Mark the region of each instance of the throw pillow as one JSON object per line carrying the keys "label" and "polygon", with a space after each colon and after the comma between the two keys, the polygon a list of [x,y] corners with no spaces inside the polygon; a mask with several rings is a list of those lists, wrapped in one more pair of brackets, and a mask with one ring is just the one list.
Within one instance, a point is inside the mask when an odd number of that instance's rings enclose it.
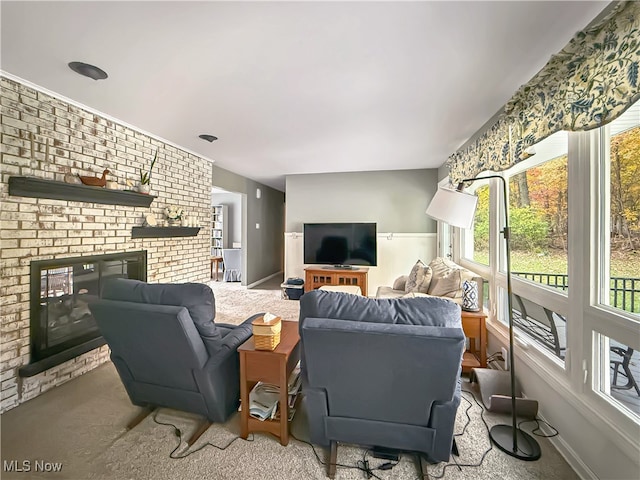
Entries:
{"label": "throw pillow", "polygon": [[430,267],[425,265],[422,261],[418,260],[411,270],[405,285],[405,292],[413,292],[428,293],[429,287],[431,283],[432,275],[432,271]]}
{"label": "throw pillow", "polygon": [[460,268],[457,264],[446,258],[442,257],[437,257],[431,261],[429,265],[432,269],[434,278],[439,277],[447,273],[450,269]]}
{"label": "throw pillow", "polygon": [[439,277],[435,277],[427,293],[434,296],[444,296],[454,298],[460,293],[461,287],[461,273],[460,269],[451,269]]}
{"label": "throw pillow", "polygon": [[398,277],[394,282],[394,283],[392,287],[393,290],[405,290],[406,284],[408,277],[407,275],[405,275]]}

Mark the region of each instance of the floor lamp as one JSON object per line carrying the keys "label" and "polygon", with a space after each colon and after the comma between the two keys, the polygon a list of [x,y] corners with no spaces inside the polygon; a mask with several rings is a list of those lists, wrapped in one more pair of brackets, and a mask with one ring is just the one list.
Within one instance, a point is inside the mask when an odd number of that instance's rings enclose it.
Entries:
{"label": "floor lamp", "polygon": [[464,182],[496,178],[501,180],[503,189],[505,224],[504,228],[501,232],[505,238],[506,249],[507,300],[509,325],[509,355],[512,425],[501,424],[493,426],[489,433],[491,439],[498,448],[509,455],[522,460],[533,461],[539,459],[541,455],[540,447],[537,442],[532,436],[518,428],[517,423],[515,370],[514,355],[514,336],[512,302],[510,239],[510,231],[508,217],[508,201],[506,180],[500,175],[488,175],[481,177],[461,180],[456,190],[439,187],[427,209],[426,214],[449,225],[465,229],[471,228],[473,221],[477,204],[477,196],[463,192]]}

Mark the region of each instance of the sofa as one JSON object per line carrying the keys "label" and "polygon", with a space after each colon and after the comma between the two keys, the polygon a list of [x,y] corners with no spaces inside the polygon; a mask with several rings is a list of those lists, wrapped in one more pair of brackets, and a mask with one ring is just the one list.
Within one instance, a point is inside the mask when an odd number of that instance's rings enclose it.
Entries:
{"label": "sofa", "polygon": [[408,275],[402,275],[395,280],[392,286],[379,286],[375,298],[382,299],[387,299],[407,297],[430,296],[444,298],[462,306],[465,282],[476,282],[477,288],[477,310],[483,310],[483,292],[484,278],[448,259],[441,257],[436,257],[427,266],[419,259]]}
{"label": "sofa", "polygon": [[330,291],[314,290],[303,295],[300,302],[299,328],[301,339],[301,366],[303,405],[307,417],[311,442],[331,450],[330,468],[335,462],[335,451],[338,442],[421,453],[430,462],[448,461],[452,448],[454,422],[460,399],[460,371],[465,339],[461,324],[460,307],[452,302],[430,297],[387,299],[376,299]]}
{"label": "sofa", "polygon": [[237,410],[239,403],[239,357],[236,348],[252,335],[251,323],[258,313],[237,326],[215,323],[215,299],[210,286],[195,283],[177,284],[149,284],[140,281],[118,278],[105,281],[100,300],[89,306],[111,351],[111,359],[117,370],[132,403],[144,407],[165,407],[203,415],[209,422],[224,422]]}

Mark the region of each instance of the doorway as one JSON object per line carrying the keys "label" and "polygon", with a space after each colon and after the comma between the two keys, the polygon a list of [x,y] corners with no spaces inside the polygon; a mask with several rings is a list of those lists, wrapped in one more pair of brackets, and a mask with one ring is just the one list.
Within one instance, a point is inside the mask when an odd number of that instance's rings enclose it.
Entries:
{"label": "doorway", "polygon": [[[246,285],[246,228],[245,224],[246,194],[228,191],[219,187],[213,187],[211,197],[211,252],[212,258],[222,256],[222,249],[229,249],[239,250],[241,261],[239,280],[237,274],[227,273],[226,277],[228,281],[240,281],[241,285]],[[224,262],[212,262],[212,279],[217,278],[221,281],[225,281]],[[218,272],[213,271],[217,268]]]}

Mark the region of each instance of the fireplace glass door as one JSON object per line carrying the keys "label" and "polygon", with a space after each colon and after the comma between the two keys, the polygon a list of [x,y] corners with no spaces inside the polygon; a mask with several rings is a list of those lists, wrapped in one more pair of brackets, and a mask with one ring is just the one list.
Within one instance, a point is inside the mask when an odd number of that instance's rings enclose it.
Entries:
{"label": "fireplace glass door", "polygon": [[90,304],[99,299],[102,285],[110,278],[126,278],[146,280],[146,251],[138,252],[32,262],[31,314],[32,362],[40,360],[101,337],[99,330],[89,308]]}

